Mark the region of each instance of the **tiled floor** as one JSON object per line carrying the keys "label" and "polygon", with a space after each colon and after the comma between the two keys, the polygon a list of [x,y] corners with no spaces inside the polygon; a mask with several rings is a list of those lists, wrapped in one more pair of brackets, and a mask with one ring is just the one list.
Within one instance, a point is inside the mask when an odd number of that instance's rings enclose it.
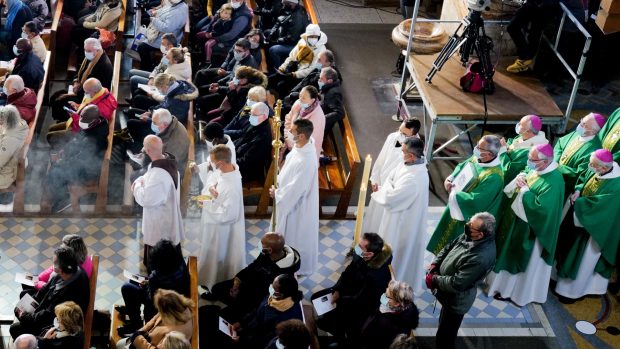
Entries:
{"label": "tiled floor", "polygon": [[[14,280],[15,273],[21,271],[36,272],[50,265],[54,247],[58,245],[63,235],[69,233],[78,233],[84,236],[90,252],[101,256],[96,303],[97,309],[111,309],[112,304],[121,302],[120,287],[125,280],[122,275],[123,269],[139,272],[141,250],[138,235],[139,219],[128,219],[8,218],[0,220],[0,314],[11,314],[20,288]],[[460,335],[467,336],[503,336],[554,336],[553,331],[545,324],[547,320],[539,305],[531,305],[521,308],[509,303],[496,301],[480,292],[473,306],[465,318]],[[331,221],[321,221],[319,270],[310,277],[301,279],[301,286],[307,298],[311,293],[333,285],[344,267],[345,255],[352,242],[354,221]],[[421,313],[421,324],[417,332],[419,336],[433,336],[435,331],[441,305],[434,308],[434,298],[428,291],[415,301]],[[267,220],[246,220],[248,261],[254,259],[259,251],[257,247],[269,224]],[[185,254],[196,254],[200,245],[198,219],[186,219],[187,241],[183,244]],[[428,235],[432,232],[441,212],[442,208],[430,208],[428,216]],[[426,257],[426,264],[433,258],[429,253]]]}
{"label": "tiled floor", "polygon": [[320,23],[356,23],[377,24],[384,23],[397,24],[402,21],[402,16],[396,12],[396,6],[390,7],[373,8],[367,7],[361,7],[361,2],[356,2],[353,0],[339,0],[335,1],[319,0],[312,0],[314,8],[317,14]]}

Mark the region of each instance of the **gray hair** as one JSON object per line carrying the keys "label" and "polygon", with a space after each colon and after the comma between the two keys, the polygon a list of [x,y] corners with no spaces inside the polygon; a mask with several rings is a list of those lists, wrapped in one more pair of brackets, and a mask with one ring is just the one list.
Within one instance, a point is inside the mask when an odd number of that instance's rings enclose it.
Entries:
{"label": "gray hair", "polygon": [[332,80],[334,83],[339,81],[338,74],[336,70],[331,67],[324,67],[326,68],[322,68],[321,73],[322,75],[323,73],[328,80]]}
{"label": "gray hair", "polygon": [[7,105],[0,108],[0,122],[8,129],[14,129],[18,124],[21,116],[18,110],[15,106],[11,105]]}
{"label": "gray hair", "polygon": [[152,117],[158,116],[159,118],[159,123],[164,123],[168,125],[172,122],[172,116],[168,109],[159,108],[154,111]]}
{"label": "gray hair", "polygon": [[592,152],[590,156],[590,161],[592,161],[596,163],[598,165],[604,167],[608,169],[611,169],[613,166],[614,161],[613,160],[610,162],[604,162],[599,159],[595,154],[595,152]]}
{"label": "gray hair", "polygon": [[62,244],[68,247],[73,251],[76,258],[79,264],[83,264],[86,259],[88,253],[87,248],[81,236],[74,234],[67,234],[62,239]]}
{"label": "gray hair", "polygon": [[490,152],[496,157],[499,152],[501,145],[500,138],[495,135],[487,135],[482,137],[482,139],[486,144],[487,142],[487,148],[486,150]]}
{"label": "gray hair", "polygon": [[257,111],[255,112],[259,114],[257,115],[269,115],[269,108],[266,103],[260,102],[253,105],[252,110]]}
{"label": "gray hair", "polygon": [[23,91],[25,87],[25,85],[22,77],[18,75],[9,75],[6,79],[5,84],[9,84],[10,83],[12,88],[19,92]]}
{"label": "gray hair", "polygon": [[[22,334],[15,339],[14,346],[17,349],[38,349],[38,347],[37,340],[35,336],[31,334]],[[23,344],[27,344],[24,348]]]}
{"label": "gray hair", "polygon": [[190,343],[184,334],[180,332],[176,331],[171,331],[164,337],[163,344],[163,349],[190,349]]}
{"label": "gray hair", "polygon": [[422,158],[424,154],[423,152],[424,150],[424,142],[420,139],[417,137],[412,137],[414,136],[410,137],[407,137],[404,142],[404,145],[406,145],[406,151],[411,154],[412,154],[418,159]]}
{"label": "gray hair", "polygon": [[405,334],[398,334],[400,335],[396,336],[389,348],[390,349],[410,349],[417,348],[415,337],[410,337],[409,335]]}
{"label": "gray hair", "polygon": [[496,221],[495,217],[491,214],[487,212],[481,212],[476,214],[469,220],[471,221],[479,219],[483,222],[482,227],[481,225],[480,230],[484,233],[485,237],[493,235],[495,231]]}
{"label": "gray hair", "polygon": [[248,92],[248,98],[251,96],[258,98],[259,102],[265,102],[266,100],[266,91],[264,87],[260,86],[253,86]]}
{"label": "gray hair", "polygon": [[95,38],[88,38],[84,41],[84,45],[85,47],[90,45],[91,46],[97,50],[101,51],[103,50],[102,47],[100,40]]}
{"label": "gray hair", "polygon": [[400,307],[396,310],[401,311],[411,306],[413,302],[413,290],[411,286],[403,281],[391,280],[388,285],[392,298],[395,302],[400,303]]}

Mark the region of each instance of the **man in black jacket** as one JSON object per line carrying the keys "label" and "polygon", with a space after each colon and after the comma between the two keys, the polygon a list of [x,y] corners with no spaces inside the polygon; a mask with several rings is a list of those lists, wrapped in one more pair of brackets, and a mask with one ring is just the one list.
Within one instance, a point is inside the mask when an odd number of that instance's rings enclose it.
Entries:
{"label": "man in black jacket", "polygon": [[72,301],[79,305],[84,314],[88,307],[90,295],[89,281],[85,272],[80,268],[77,260],[72,250],[64,245],[55,250],[53,260],[55,276],[52,277],[46,285],[33,296],[34,300],[38,303],[33,313],[26,312],[21,309],[16,307],[14,311],[17,321],[10,326],[10,333],[13,340],[22,334],[31,333],[40,334],[45,327],[52,325],[55,317],[54,308],[59,304],[68,301]]}
{"label": "man in black jacket", "polygon": [[15,46],[18,53],[12,73],[12,74],[21,76],[24,82],[25,87],[32,89],[34,91],[38,91],[45,74],[42,62],[33,54],[31,42],[27,39],[20,38],[17,41]]}
{"label": "man in black jacket", "polygon": [[279,68],[283,62],[300,39],[302,33],[304,33],[307,25],[309,24],[308,15],[305,9],[299,4],[299,0],[284,0],[282,9],[278,16],[275,24],[272,29],[265,32],[268,42],[272,45],[269,49],[268,56],[268,65],[271,73],[275,73],[275,70]]}
{"label": "man in black jacket", "polygon": [[250,53],[251,45],[247,39],[238,39],[233,48],[231,48],[225,60],[219,68],[207,68],[199,70],[195,75],[194,84],[199,87],[200,95],[209,94],[209,84],[216,83],[223,86],[233,79],[237,67],[244,66],[248,66],[257,69],[258,65],[254,58]]}
{"label": "man in black jacket", "polygon": [[236,155],[237,164],[242,175],[243,182],[246,183],[253,181],[264,181],[266,172],[270,164],[272,141],[272,134],[270,125],[268,121],[269,107],[264,103],[261,102],[254,105],[251,110],[249,118],[250,126],[246,133],[235,141]]}
{"label": "man in black jacket", "polygon": [[81,130],[71,141],[64,146],[56,159],[52,159],[52,166],[47,177],[47,182],[44,192],[41,210],[47,212],[51,208],[54,212],[61,211],[67,208],[68,192],[67,186],[72,183],[84,183],[99,178],[102,160],[108,144],[107,140],[109,129],[107,120],[100,116],[98,107],[94,105],[89,105],[82,110],[79,121]]}
{"label": "man in black jacket", "polygon": [[250,264],[245,268],[238,272],[234,279],[221,282],[214,285],[211,294],[201,296],[211,300],[219,300],[229,305],[225,310],[228,319],[237,319],[242,315],[249,312],[258,306],[268,293],[269,286],[278,275],[285,274],[292,275],[299,270],[301,261],[299,253],[291,247],[285,245],[285,239],[280,233],[268,232],[261,239],[262,250],[260,255]]}
{"label": "man in black jacket", "polygon": [[359,332],[364,322],[379,306],[381,296],[391,279],[391,274],[389,268],[392,258],[391,246],[384,244],[383,240],[377,233],[364,233],[361,240],[349,254],[352,258],[351,262],[341,275],[337,283],[331,288],[316,293],[310,298],[315,299],[331,293],[333,298],[333,302],[337,305],[335,309],[319,317],[318,324],[319,328],[329,332],[341,340],[359,336]]}
{"label": "man in black jacket", "polygon": [[319,81],[318,80],[319,91],[321,95],[321,106],[324,113],[326,121],[325,128],[325,135],[327,135],[331,130],[334,124],[341,121],[344,117],[343,98],[337,71],[330,67],[321,69]]}

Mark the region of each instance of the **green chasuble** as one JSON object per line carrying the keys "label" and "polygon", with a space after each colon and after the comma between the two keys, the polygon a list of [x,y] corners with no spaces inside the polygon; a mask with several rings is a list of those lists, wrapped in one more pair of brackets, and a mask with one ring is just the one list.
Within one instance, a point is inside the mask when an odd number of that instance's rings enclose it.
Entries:
{"label": "green chasuble", "polygon": [[565,251],[558,250],[557,261],[558,277],[575,279],[580,266],[583,255],[590,237],[596,242],[601,249],[601,254],[594,271],[606,278],[610,277],[616,262],[616,256],[620,242],[620,235],[617,230],[620,225],[620,207],[617,202],[620,195],[620,177],[605,179],[595,175],[593,171],[588,171],[585,182],[578,185],[576,189],[581,191],[581,195],[574,204],[574,212],[583,228],[576,228],[573,223],[573,217],[567,215],[560,234],[560,238],[567,246]]}
{"label": "green chasuble", "polygon": [[515,178],[517,174],[524,170],[527,164],[529,148],[524,148],[514,149],[511,144],[522,137],[519,134],[514,138],[508,139],[507,143],[508,147],[507,152],[500,154],[500,160],[502,168],[504,175],[504,184],[508,184]]}
{"label": "green chasuble", "polygon": [[566,135],[558,140],[554,147],[554,159],[559,165],[558,170],[563,176],[565,184],[565,199],[574,192],[575,186],[579,177],[585,174],[588,169],[589,159],[592,152],[601,148],[601,143],[597,136],[586,142],[581,141],[578,133],[574,131]]}
{"label": "green chasuble", "polygon": [[463,233],[464,224],[476,213],[487,211],[497,217],[503,194],[503,175],[500,164],[490,167],[482,167],[479,165],[476,157],[472,156],[467,160],[457,165],[451,176],[456,177],[467,163],[471,163],[476,172],[472,180],[463,191],[456,193],[456,200],[465,220],[463,221],[453,220],[450,214],[449,206],[447,206],[426,248],[430,252],[436,255],[442,248]]}
{"label": "green chasuble", "polygon": [[552,265],[554,258],[564,199],[564,183],[561,173],[555,169],[540,176],[537,171],[526,169],[529,190],[523,193],[522,198],[523,206],[528,222],[524,221],[517,216],[511,206],[518,196],[519,189],[515,190],[501,217],[499,228],[496,235],[496,245],[498,249],[497,260],[494,270],[498,274],[502,269],[514,275],[525,271],[537,238],[542,246],[543,251],[541,256],[547,265]]}
{"label": "green chasuble", "polygon": [[606,122],[602,128],[598,133],[599,138],[602,144],[602,147],[608,150],[612,153],[614,157],[614,161],[619,162],[620,160],[620,108],[618,108],[609,116]]}

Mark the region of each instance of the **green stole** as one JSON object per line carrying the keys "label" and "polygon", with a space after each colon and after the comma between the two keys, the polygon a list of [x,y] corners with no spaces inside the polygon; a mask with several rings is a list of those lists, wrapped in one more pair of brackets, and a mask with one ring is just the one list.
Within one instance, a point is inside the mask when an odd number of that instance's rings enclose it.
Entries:
{"label": "green stole", "polygon": [[620,139],[620,122],[618,122],[620,119],[620,107],[611,114],[604,125],[601,129],[598,134],[602,144],[602,147],[610,151],[614,156],[614,161],[619,162],[620,160],[620,142],[618,142]]}
{"label": "green stole", "polygon": [[453,219],[450,214],[449,206],[446,207],[440,220],[426,248],[430,252],[436,255],[446,245],[463,233],[464,224],[476,213],[487,211],[497,217],[502,198],[503,178],[503,173],[500,165],[491,167],[480,167],[476,157],[472,156],[467,160],[457,165],[452,174],[453,178],[457,176],[467,163],[472,163],[476,176],[472,181],[465,189],[464,191],[456,193],[456,199],[465,221],[460,221]]}
{"label": "green stole", "polygon": [[589,159],[592,152],[601,148],[600,140],[596,136],[592,139],[586,142],[582,142],[578,133],[574,131],[560,138],[554,146],[554,160],[559,164],[558,171],[564,176],[565,188],[565,198],[573,192],[576,184],[580,176],[584,175],[588,169]]}
{"label": "green stole", "polygon": [[529,189],[522,197],[523,205],[529,224],[517,217],[511,206],[518,196],[518,188],[512,195],[502,214],[499,227],[496,235],[497,259],[494,271],[498,274],[501,270],[505,270],[512,274],[522,273],[526,270],[536,239],[538,239],[543,249],[541,256],[547,265],[552,265],[554,257],[563,206],[564,188],[564,181],[559,171],[553,170],[542,175],[528,169],[526,177]]}
{"label": "green stole", "polygon": [[583,228],[574,227],[572,215],[566,217],[567,223],[562,225],[561,239],[566,240],[567,250],[562,253],[558,253],[557,259],[558,277],[575,279],[580,266],[590,236],[596,242],[601,249],[601,254],[594,271],[606,278],[610,277],[616,262],[617,253],[620,242],[620,235],[617,230],[620,225],[620,210],[618,204],[618,198],[620,194],[620,177],[606,179],[602,179],[595,175],[593,171],[588,171],[585,182],[580,184],[576,189],[581,190],[581,195],[574,204],[574,211]]}
{"label": "green stole", "polygon": [[513,149],[512,144],[517,140],[522,138],[519,134],[514,138],[512,138],[507,141],[508,148],[506,152],[500,155],[500,161],[504,175],[504,185],[510,183],[525,167],[527,165],[528,155],[530,149],[528,148]]}

